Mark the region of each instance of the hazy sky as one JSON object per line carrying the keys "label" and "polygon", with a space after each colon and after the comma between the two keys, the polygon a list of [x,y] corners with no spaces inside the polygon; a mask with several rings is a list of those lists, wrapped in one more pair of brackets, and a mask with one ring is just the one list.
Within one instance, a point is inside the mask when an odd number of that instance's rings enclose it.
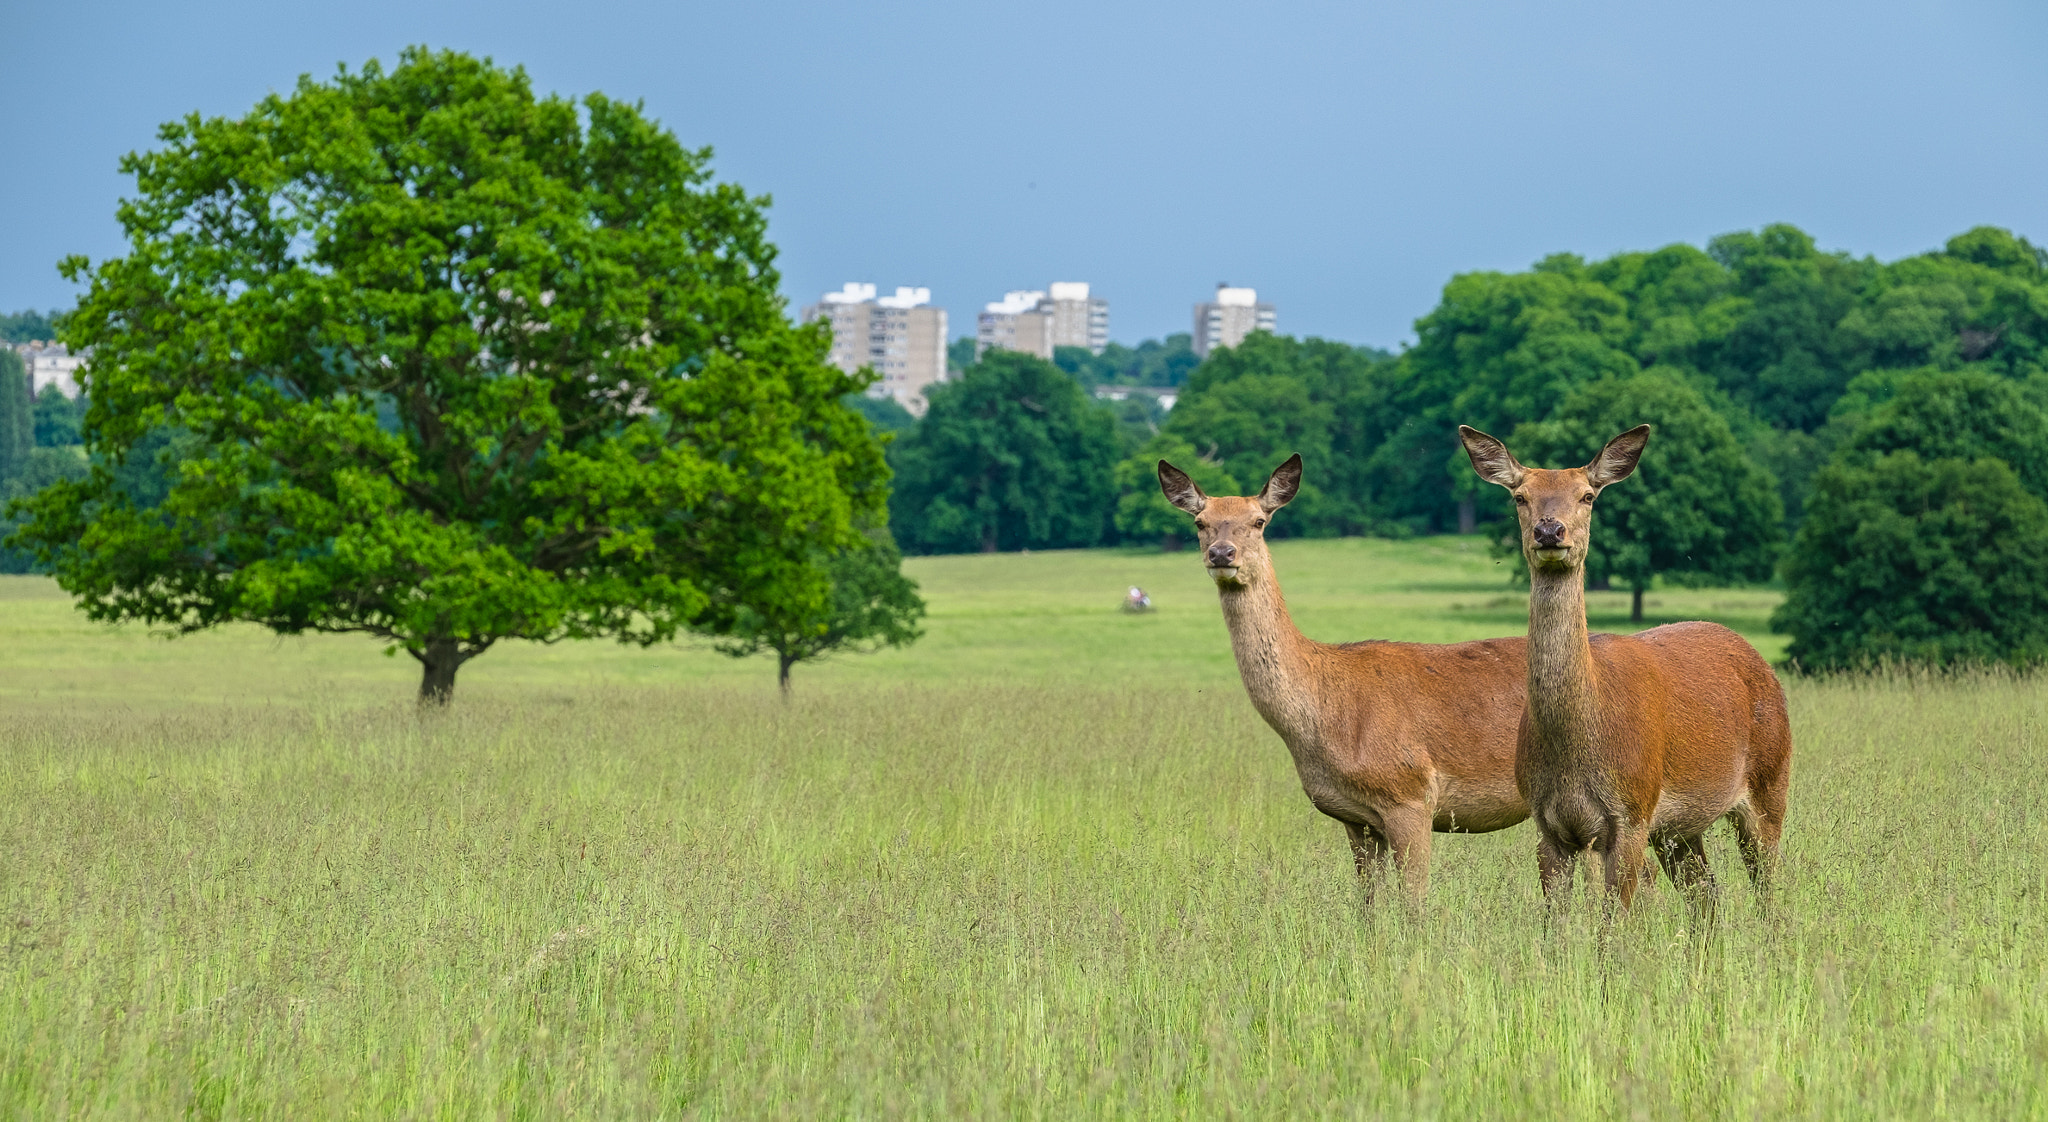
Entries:
{"label": "hazy sky", "polygon": [[60,255],[118,253],[119,156],[152,143],[158,123],[188,113],[239,115],[265,93],[421,42],[524,65],[542,90],[640,100],[687,144],[714,146],[718,174],[774,198],[773,231],[793,306],[847,280],[932,287],[956,334],[972,333],[974,311],[1006,290],[1083,279],[1112,301],[1112,336],[1126,342],[1188,329],[1191,305],[1221,281],[1253,286],[1278,305],[1282,332],[1396,346],[1455,271],[1519,268],[1558,249],[1596,256],[1790,220],[1828,246],[1890,258],[1937,247],[1950,235],[1987,222],[2048,242],[2048,7],[2037,0],[1654,3],[957,3],[454,3],[372,0],[320,4],[3,0],[0,27],[9,63],[0,112],[0,310],[70,304],[74,292],[53,270]]}

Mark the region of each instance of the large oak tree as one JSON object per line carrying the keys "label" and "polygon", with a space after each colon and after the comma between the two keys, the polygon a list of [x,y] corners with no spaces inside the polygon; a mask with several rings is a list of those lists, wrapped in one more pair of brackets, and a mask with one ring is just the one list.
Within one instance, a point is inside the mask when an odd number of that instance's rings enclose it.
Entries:
{"label": "large oak tree", "polygon": [[[832,582],[809,558],[818,549],[861,544],[855,525],[880,518],[887,472],[867,424],[839,401],[863,383],[824,364],[825,335],[787,322],[760,199],[710,179],[707,151],[690,151],[636,107],[593,94],[578,102],[534,95],[526,75],[458,54],[412,49],[388,72],[375,63],[265,99],[241,119],[189,117],[161,129],[162,148],[125,158],[137,188],[118,210],[130,244],[124,257],[65,265],[91,287],[62,329],[72,347],[92,347],[87,441],[99,464],[89,479],[43,491],[22,534],[94,619],[144,621],[184,632],[242,619],[280,632],[367,632],[420,660],[422,700],[446,700],[461,665],[503,638],[665,640],[684,628],[726,631],[749,606],[824,607]],[[165,427],[183,434],[172,483],[150,502],[122,487],[118,469]]]}

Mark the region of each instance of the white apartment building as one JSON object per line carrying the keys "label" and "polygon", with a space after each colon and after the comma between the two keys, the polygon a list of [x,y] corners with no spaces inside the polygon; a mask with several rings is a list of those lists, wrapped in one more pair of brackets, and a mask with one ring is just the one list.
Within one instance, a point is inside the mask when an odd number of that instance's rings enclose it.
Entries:
{"label": "white apartment building", "polygon": [[83,381],[79,372],[85,361],[85,355],[73,355],[64,344],[52,342],[34,341],[13,347],[21,358],[29,376],[32,394],[39,394],[47,386],[54,386],[68,398],[77,399],[83,390]]}
{"label": "white apartment building", "polygon": [[1099,355],[1108,344],[1108,300],[1091,296],[1087,282],[1052,282],[1047,290],[1017,290],[1006,293],[1002,300],[986,304],[977,321],[977,357],[991,349],[1013,350],[1051,360],[1056,346],[1084,347]]}
{"label": "white apartment building", "polygon": [[1039,310],[1048,295],[1041,290],[1020,290],[1006,293],[1002,300],[986,304],[977,319],[977,358],[993,349],[1020,352],[1051,360],[1053,350],[1050,316]]}
{"label": "white apartment building", "polygon": [[947,313],[931,304],[930,288],[897,287],[893,296],[877,296],[877,285],[850,281],[840,291],[823,294],[820,301],[801,310],[803,323],[824,319],[831,323],[833,342],[827,361],[850,373],[871,365],[881,378],[866,391],[869,397],[891,397],[915,416],[922,416],[928,406],[924,395],[927,388],[946,379]]}
{"label": "white apartment building", "polygon": [[1211,349],[1219,347],[1235,347],[1254,331],[1276,332],[1277,315],[1274,304],[1258,302],[1256,289],[1219,284],[1212,301],[1195,304],[1192,349],[1197,358],[1205,358]]}

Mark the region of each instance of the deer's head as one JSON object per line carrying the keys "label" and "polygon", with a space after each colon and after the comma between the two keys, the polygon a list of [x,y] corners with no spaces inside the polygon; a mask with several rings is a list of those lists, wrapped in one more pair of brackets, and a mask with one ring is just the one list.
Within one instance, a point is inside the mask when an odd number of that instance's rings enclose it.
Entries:
{"label": "deer's head", "polygon": [[1270,563],[1263,532],[1271,516],[1294,497],[1299,488],[1302,466],[1298,453],[1279,466],[1255,497],[1213,497],[1205,495],[1188,475],[1162,459],[1157,466],[1161,489],[1168,501],[1194,517],[1201,553],[1210,575],[1221,587],[1245,587],[1270,570]]}
{"label": "deer's head", "polygon": [[1610,440],[1593,460],[1581,469],[1530,469],[1517,462],[1500,440],[1464,425],[1458,433],[1479,476],[1508,489],[1513,496],[1520,524],[1522,549],[1531,571],[1568,572],[1582,568],[1588,555],[1592,509],[1595,499],[1605,487],[1626,478],[1634,471],[1650,436],[1650,425],[1641,425]]}

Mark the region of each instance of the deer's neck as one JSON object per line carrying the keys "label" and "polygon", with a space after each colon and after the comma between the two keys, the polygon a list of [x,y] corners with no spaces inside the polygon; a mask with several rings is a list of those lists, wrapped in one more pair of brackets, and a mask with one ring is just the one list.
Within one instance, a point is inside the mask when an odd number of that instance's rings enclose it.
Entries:
{"label": "deer's neck", "polygon": [[1313,735],[1318,699],[1310,676],[1308,655],[1315,645],[1298,631],[1289,616],[1278,581],[1270,569],[1249,586],[1219,586],[1224,616],[1231,635],[1234,654],[1247,692],[1263,718],[1292,745]]}
{"label": "deer's neck", "polygon": [[1547,756],[1575,755],[1591,751],[1598,726],[1597,686],[1585,612],[1583,570],[1555,574],[1538,570],[1531,572],[1530,617],[1528,651],[1528,707],[1536,748]]}

